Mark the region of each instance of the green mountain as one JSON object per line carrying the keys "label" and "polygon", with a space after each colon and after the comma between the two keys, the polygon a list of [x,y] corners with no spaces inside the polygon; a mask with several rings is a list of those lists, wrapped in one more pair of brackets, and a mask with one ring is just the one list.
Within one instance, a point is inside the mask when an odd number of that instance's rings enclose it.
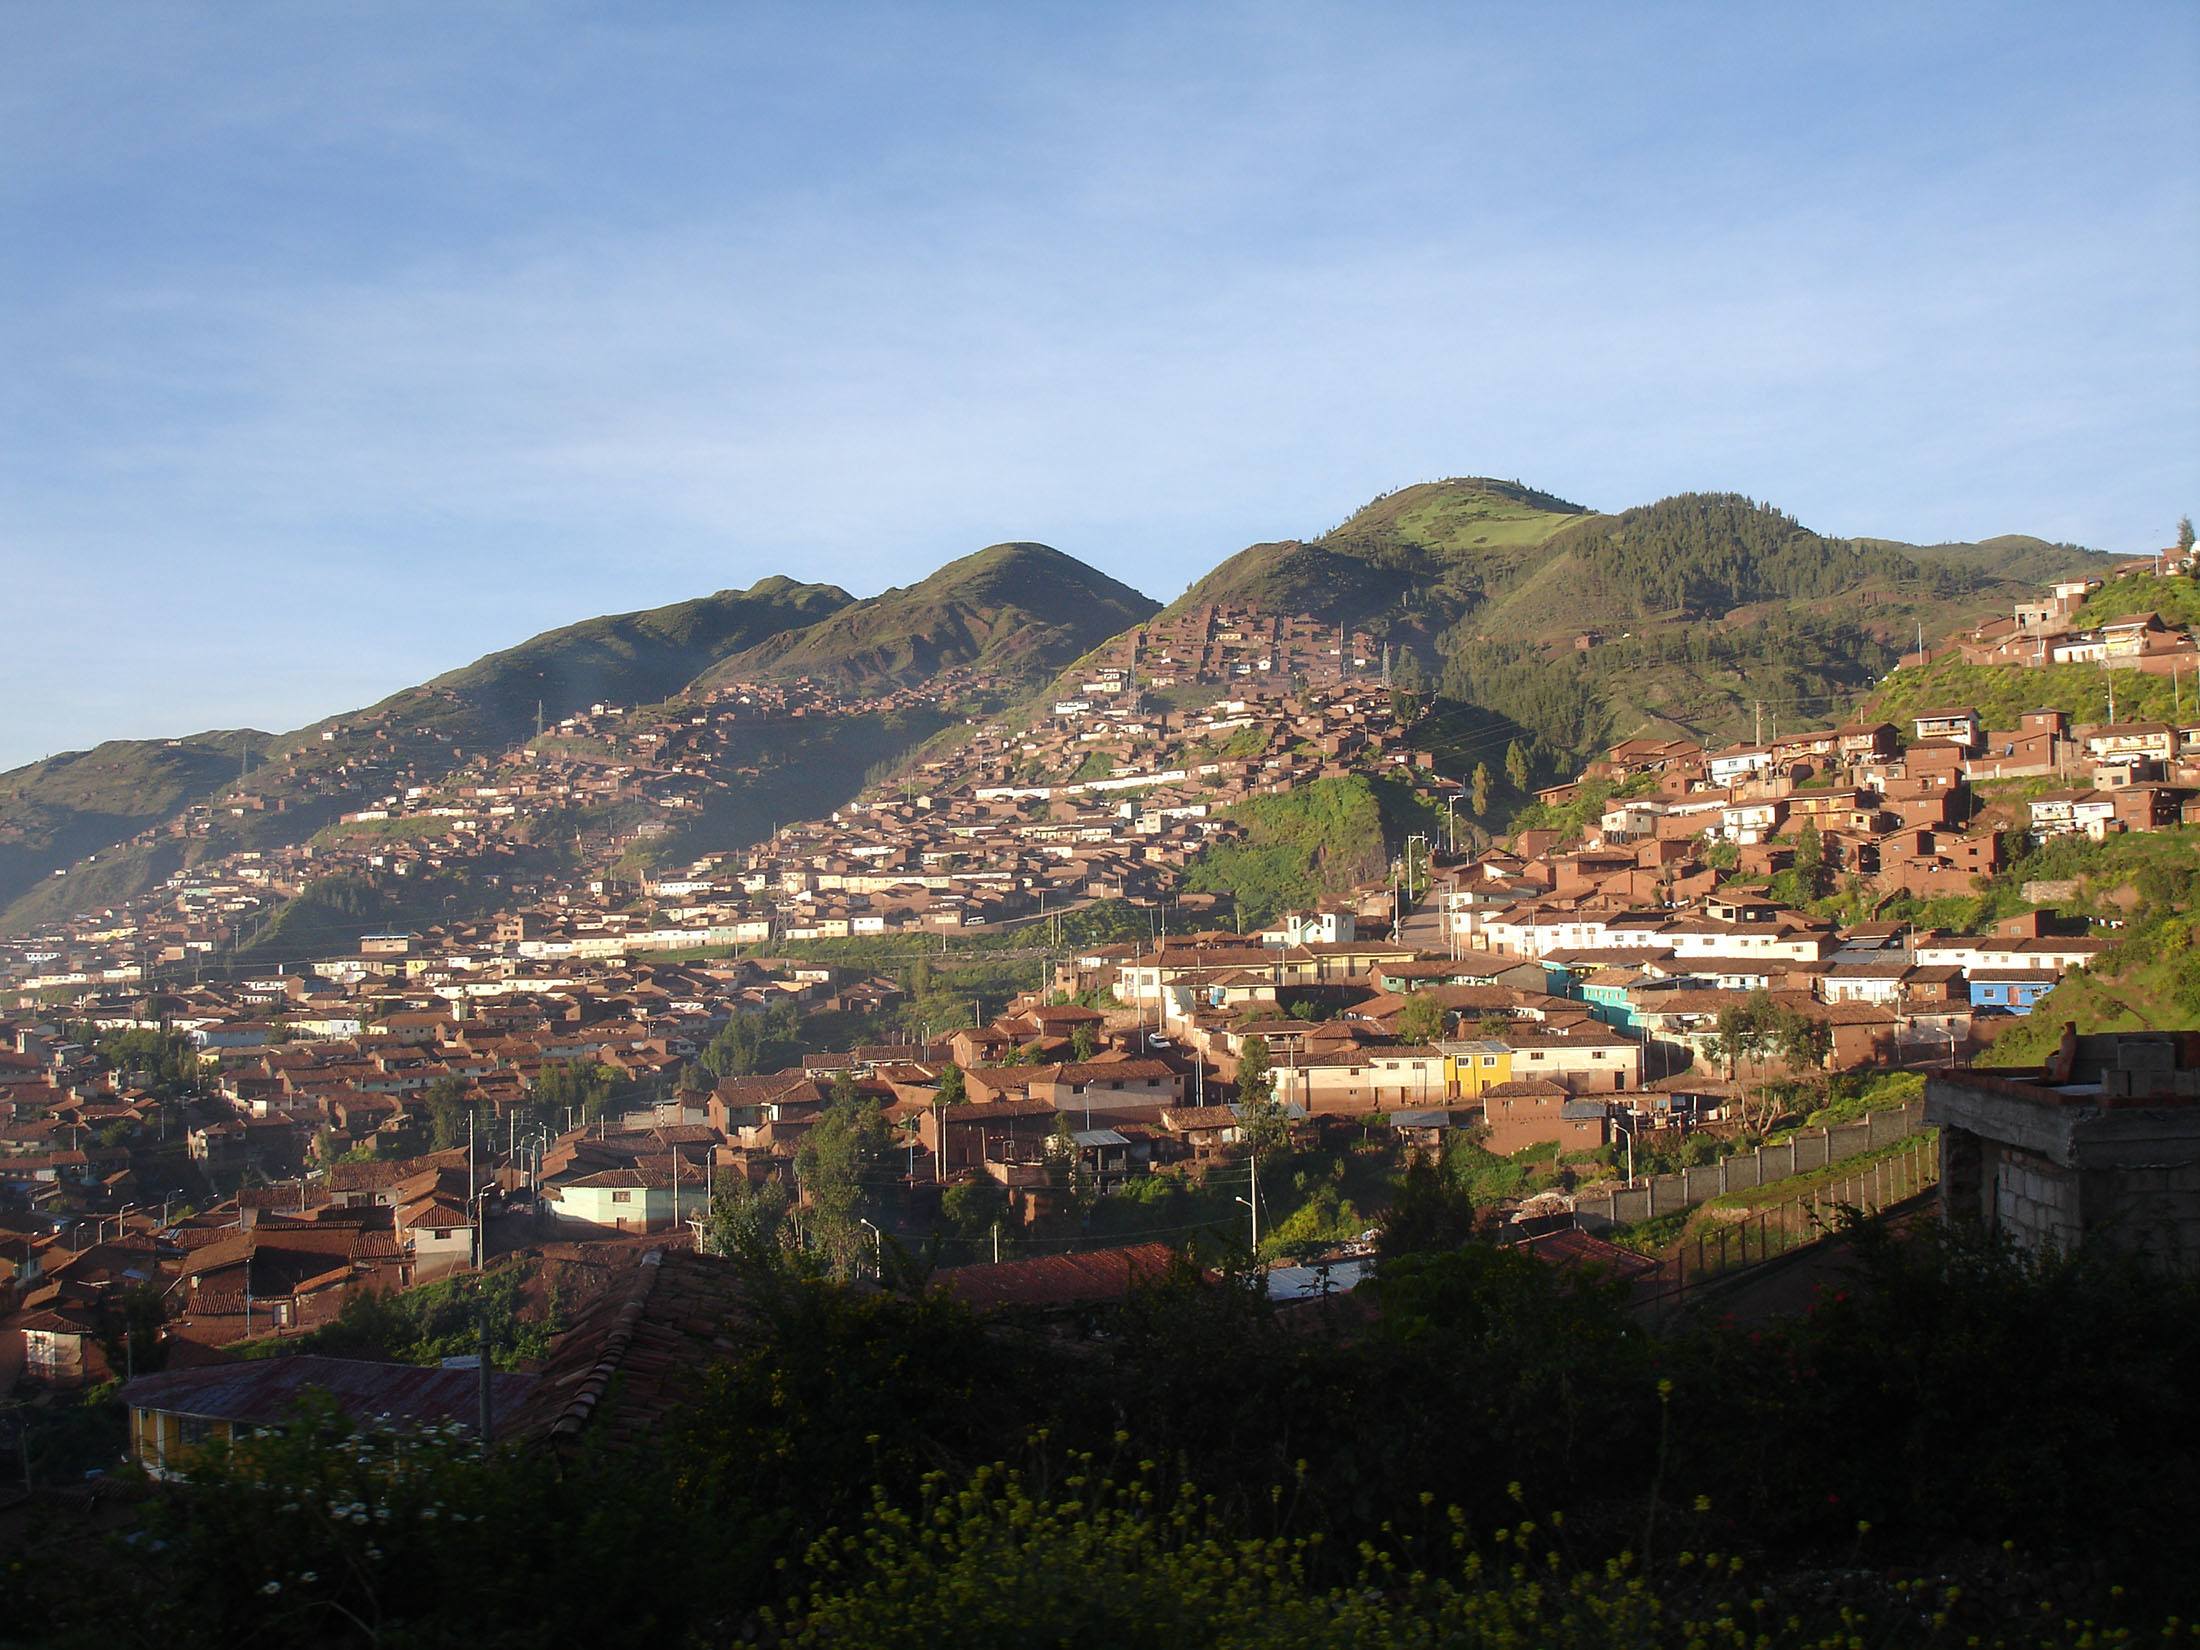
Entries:
{"label": "green mountain", "polygon": [[[2035,592],[2041,582],[2106,561],[2074,547],[2018,536],[1931,546],[1821,536],[1773,508],[1733,494],[1689,494],[1606,515],[1512,481],[1465,477],[1400,488],[1315,539],[1256,545],[1220,562],[1171,607],[1228,602],[1364,627],[1392,645],[1399,686],[1439,702],[1426,734],[1461,772],[1520,743],[1536,781],[1567,773],[1608,740],[1651,729],[1723,740],[1759,724],[1795,726],[1840,715],[1883,676],[1920,627],[1934,636]],[[744,680],[808,677],[860,689],[918,685],[956,667],[976,667],[1004,689],[1029,689],[1157,610],[1142,594],[1045,545],[1008,542],[951,563],[921,581],[867,599],[782,577],[673,606],[594,619],[549,631],[369,707],[274,739],[253,732],[110,744],[0,776],[0,926],[13,928],[133,896],[191,858],[304,839],[363,796],[399,783],[433,783],[471,760],[493,760],[551,721],[599,701],[650,704]],[[764,763],[772,777],[743,788],[739,807],[768,823],[814,804],[793,762]],[[267,761],[240,784],[247,806],[219,808],[188,838],[151,831],[186,806],[225,795],[247,751]],[[936,719],[849,731],[855,772],[934,730]]]}
{"label": "green mountain", "polygon": [[775,636],[816,624],[855,602],[845,590],[773,576],[751,586],[651,610],[595,618],[549,631],[401,692],[365,710],[316,723],[281,742],[285,748],[315,743],[326,730],[349,734],[364,728],[431,733],[464,749],[501,750],[521,741],[533,731],[538,712],[550,722],[599,702],[627,705],[667,700],[721,659]]}
{"label": "green mountain", "polygon": [[[270,736],[250,729],[203,733],[176,740],[113,740],[87,751],[65,753],[0,774],[0,907],[52,881],[57,899],[64,893],[53,873],[108,849],[238,778],[243,763],[265,752]],[[84,893],[80,877],[68,891],[92,905],[106,901]]]}
{"label": "green mountain", "polygon": [[973,665],[1014,684],[1045,675],[1156,611],[1158,603],[1066,554],[1037,543],[998,544],[948,564],[922,581],[847,606],[808,628],[779,634],[724,659],[697,678],[698,689],[729,681],[810,677],[852,687],[917,684],[948,668]]}
{"label": "green mountain", "polygon": [[[772,576],[749,587],[656,609],[597,618],[546,632],[374,704],[277,738],[256,734],[112,744],[0,776],[0,926],[14,931],[136,895],[193,858],[305,839],[363,796],[396,782],[433,783],[475,757],[494,758],[532,736],[538,715],[551,722],[595,703],[653,704],[736,680],[809,676],[853,687],[916,685],[953,666],[978,666],[1011,685],[1039,677],[1156,610],[1153,601],[1052,548],[1021,543],[998,545],[951,563],[920,583],[859,601],[839,588]],[[745,787],[732,803],[743,841],[764,821],[798,816],[846,798],[817,788],[823,774],[782,761],[769,784]],[[937,728],[937,718],[886,718],[848,726],[833,779],[848,782]],[[239,812],[217,809],[208,832],[183,838],[131,838],[234,785],[266,804]],[[239,783],[245,746],[268,762]]]}
{"label": "green mountain", "polygon": [[1898,541],[1866,539],[1857,542],[1893,550],[1916,559],[1987,572],[2002,579],[2013,579],[2037,585],[2065,578],[2103,575],[2106,568],[2126,559],[2067,543],[2050,542],[2028,535],[2000,535],[1972,543],[1906,544]]}
{"label": "green mountain", "polygon": [[1174,604],[1177,610],[1211,601],[1302,611],[1368,629],[1394,646],[1400,682],[1472,710],[1472,734],[1446,756],[1473,761],[1518,740],[1539,777],[1567,773],[1608,740],[1650,731],[1726,740],[1769,720],[1789,727],[1839,714],[1888,670],[1920,626],[1931,637],[2030,595],[2047,579],[2098,568],[2110,558],[2025,536],[1929,546],[1823,536],[1768,505],[1734,494],[1688,494],[1605,515],[1511,482],[1466,478],[1416,485],[1382,497],[1318,539],[1253,546],[1217,566]]}
{"label": "green mountain", "polygon": [[1255,545],[1229,558],[1200,579],[1169,608],[1172,613],[1212,602],[1318,615],[1331,622],[1362,625],[1450,623],[1486,597],[1524,577],[1543,561],[1542,547],[1559,533],[1590,516],[1582,507],[1513,482],[1462,478],[1410,486],[1381,497],[1318,539]]}
{"label": "green mountain", "polygon": [[[549,631],[369,706],[277,738],[255,732],[201,734],[185,740],[113,742],[0,775],[0,926],[15,931],[132,896],[177,870],[187,851],[179,841],[133,842],[129,839],[232,784],[282,807],[223,823],[219,833],[188,844],[192,856],[304,839],[347,804],[331,773],[370,755],[405,762],[419,781],[433,781],[476,752],[497,753],[529,736],[539,712],[552,721],[599,700],[630,703],[667,699],[719,659],[787,629],[812,625],[855,600],[841,589],[774,576],[752,586],[651,610],[601,617]],[[245,751],[274,760],[245,779],[239,775]],[[66,880],[51,873],[75,865]]]}

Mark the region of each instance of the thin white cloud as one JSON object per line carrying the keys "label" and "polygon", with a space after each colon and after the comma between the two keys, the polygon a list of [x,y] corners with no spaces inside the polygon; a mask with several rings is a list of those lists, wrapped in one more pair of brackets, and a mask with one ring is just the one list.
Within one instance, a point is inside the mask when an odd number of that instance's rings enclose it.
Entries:
{"label": "thin white cloud", "polygon": [[[520,9],[439,43],[391,44],[366,11],[347,15],[334,52],[275,27],[227,65],[236,27],[150,40],[173,71],[55,41],[56,93],[0,89],[0,141],[32,121],[63,135],[0,176],[0,205],[37,223],[55,256],[0,250],[0,351],[22,366],[1,385],[0,549],[56,623],[0,671],[0,763],[48,743],[218,719],[300,723],[583,612],[666,601],[783,569],[874,590],[997,537],[1044,537],[1161,596],[1243,541],[1319,530],[1379,488],[1460,470],[1510,474],[1609,507],[1699,485],[1751,490],[1823,529],[1931,538],[2028,529],[2130,547],[2191,505],[2200,420],[2179,388],[2199,361],[2197,179],[2159,69],[2079,59],[2050,102],[2036,98],[2053,53],[2020,39],[1965,81],[1962,21],[1933,33],[1892,10],[1781,33],[1619,11],[1566,30],[1511,12],[1472,32],[1444,14],[1216,14],[1060,25],[950,13],[931,37],[901,17],[821,43],[807,13],[651,27]],[[103,628],[134,639],[104,659],[105,696],[50,693]],[[89,87],[111,56],[141,116],[102,117]],[[203,201],[239,219],[186,223]]]}

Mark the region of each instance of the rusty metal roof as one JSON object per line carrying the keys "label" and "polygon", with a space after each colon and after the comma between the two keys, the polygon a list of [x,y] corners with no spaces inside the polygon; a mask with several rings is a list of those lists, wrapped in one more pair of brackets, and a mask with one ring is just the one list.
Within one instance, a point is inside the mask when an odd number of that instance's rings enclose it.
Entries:
{"label": "rusty metal roof", "polygon": [[1174,1251],[1167,1244],[1151,1242],[1118,1248],[1063,1254],[1002,1263],[968,1265],[939,1272],[935,1281],[957,1299],[972,1307],[1045,1306],[1123,1299],[1136,1284],[1163,1277],[1174,1260]]}
{"label": "rusty metal roof", "polygon": [[[359,1419],[389,1418],[400,1422],[473,1421],[478,1415],[478,1371],[301,1355],[239,1362],[141,1377],[125,1386],[121,1396],[128,1406],[209,1419],[261,1425],[280,1424],[309,1389],[327,1391],[345,1412]],[[531,1374],[493,1373],[491,1377],[492,1418],[499,1423],[523,1401],[538,1379]]]}

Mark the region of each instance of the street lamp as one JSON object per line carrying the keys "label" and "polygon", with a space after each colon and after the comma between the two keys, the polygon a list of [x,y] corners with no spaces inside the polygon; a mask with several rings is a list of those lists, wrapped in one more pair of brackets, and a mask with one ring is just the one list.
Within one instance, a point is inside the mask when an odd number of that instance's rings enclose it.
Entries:
{"label": "street lamp", "polygon": [[1457,802],[1466,793],[1456,790],[1447,796],[1446,800],[1448,853],[1456,858],[1456,823],[1454,810]]}
{"label": "street lamp", "polygon": [[1630,1190],[1635,1182],[1634,1161],[1634,1130],[1614,1116],[1611,1120],[1613,1127],[1619,1130],[1626,1139],[1627,1151],[1627,1183]]}
{"label": "street lamp", "polygon": [[872,1233],[874,1240],[875,1259],[874,1264],[874,1277],[882,1281],[883,1275],[883,1236],[878,1227],[866,1218],[857,1216],[857,1223]]}

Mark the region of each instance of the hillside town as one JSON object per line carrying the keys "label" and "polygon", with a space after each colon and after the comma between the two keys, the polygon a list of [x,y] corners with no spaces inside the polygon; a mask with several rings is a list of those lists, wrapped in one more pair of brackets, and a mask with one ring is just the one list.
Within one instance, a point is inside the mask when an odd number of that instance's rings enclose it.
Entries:
{"label": "hillside town", "polygon": [[0,1650],[704,1650],[1833,1650],[2199,1647],[2200,1236],[2200,153],[2190,141],[2200,5],[1755,7],[201,6],[15,6],[1,66],[0,557],[16,616],[0,664]]}
{"label": "hillside town", "polygon": [[[908,692],[850,702],[808,685],[745,684],[672,715],[598,706],[446,785],[397,787],[295,850],[244,851],[181,873],[155,896],[10,945],[14,994],[0,1055],[0,1336],[20,1372],[94,1378],[115,1312],[150,1289],[166,1336],[210,1349],[328,1322],[356,1292],[417,1287],[517,1246],[689,1233],[724,1199],[771,1187],[800,1207],[803,1140],[852,1099],[887,1130],[877,1219],[919,1234],[958,1185],[996,1188],[999,1230],[1045,1232],[1147,1176],[1204,1177],[1248,1154],[1247,1071],[1292,1136],[1378,1132],[1408,1154],[1459,1139],[1499,1157],[1547,1151],[1576,1191],[1606,1183],[1612,1151],[1728,1150],[1762,1126],[1764,1092],[1796,1077],[1964,1066],[2111,939],[2040,908],[1963,933],[1883,912],[1969,892],[2027,844],[2200,826],[2200,722],[2088,722],[2043,709],[2000,728],[1960,704],[1707,748],[1682,738],[1632,737],[1534,800],[1543,819],[1500,840],[1456,826],[1466,776],[1439,773],[1374,641],[1295,620],[1208,608],[1141,629],[1074,672],[1023,721],[973,716],[833,814],[668,869],[559,871],[528,838],[581,801],[638,803],[642,817],[605,855],[744,776],[722,765],[743,724],[920,710]],[[1388,875],[1250,926],[1224,895],[1184,893],[1185,870],[1245,831],[1241,803],[1368,772],[1392,775],[1450,828],[1397,845]],[[345,872],[388,879],[456,873],[495,879],[496,910],[356,937],[315,956],[259,960],[239,933],[315,879]],[[1030,983],[970,1003],[970,1024],[912,1024],[908,939],[948,967],[959,944],[988,943]],[[817,943],[899,940],[900,956],[805,955]],[[1075,918],[1117,912],[1113,937],[1084,938]]]}

